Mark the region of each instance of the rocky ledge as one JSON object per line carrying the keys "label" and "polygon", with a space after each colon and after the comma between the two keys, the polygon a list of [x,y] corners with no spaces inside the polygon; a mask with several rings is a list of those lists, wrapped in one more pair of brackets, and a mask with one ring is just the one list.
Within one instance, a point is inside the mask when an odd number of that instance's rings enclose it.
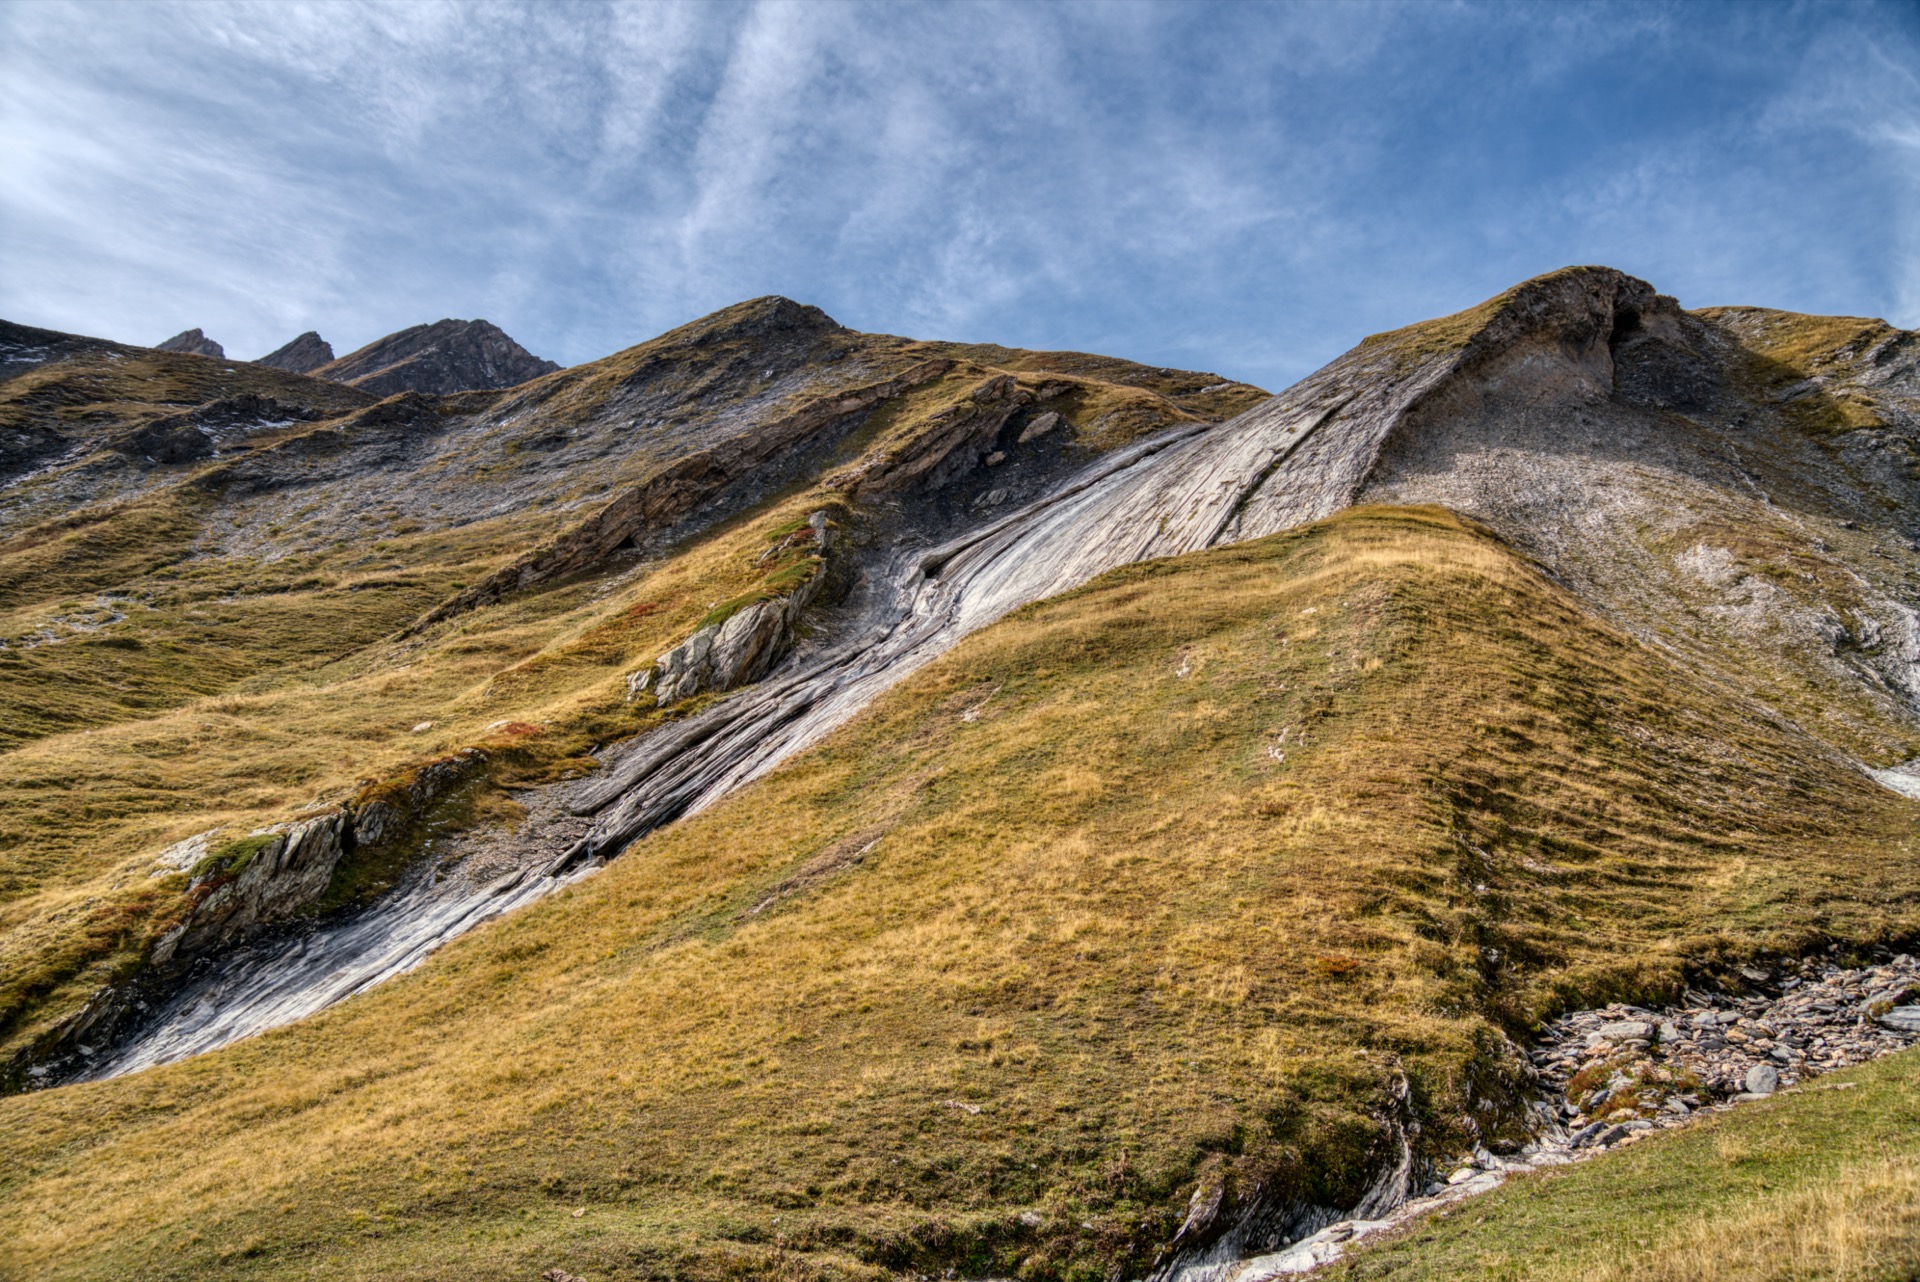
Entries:
{"label": "rocky ledge", "polygon": [[654,667],[628,676],[628,701],[651,689],[659,706],[665,706],[704,691],[722,692],[762,678],[793,646],[797,621],[824,581],[831,526],[826,511],[818,511],[764,554],[761,561],[797,550],[803,559],[768,580],[791,579],[787,595],[740,603],[725,618],[701,627],[689,638],[660,657]]}
{"label": "rocky ledge", "polygon": [[1532,1056],[1544,1082],[1558,1091],[1571,1147],[1606,1146],[1657,1126],[1675,1124],[1706,1103],[1764,1096],[1816,1073],[1863,1062],[1920,1041],[1920,1005],[1907,1004],[1920,995],[1920,964],[1904,953],[1882,966],[1850,970],[1816,962],[1797,974],[1744,973],[1749,982],[1778,988],[1779,995],[1720,996],[1688,992],[1686,1004],[1663,1012],[1621,1005],[1570,1015],[1549,1026],[1547,1040]]}
{"label": "rocky ledge", "polygon": [[1499,1186],[1512,1173],[1575,1162],[1683,1124],[1697,1114],[1717,1112],[1803,1084],[1810,1077],[1908,1048],[1920,1040],[1920,978],[1920,961],[1903,953],[1875,966],[1849,969],[1823,962],[1803,962],[1773,971],[1744,968],[1740,975],[1757,990],[1740,996],[1687,991],[1683,1004],[1662,1010],[1621,1004],[1569,1014],[1544,1026],[1541,1043],[1529,1055],[1541,1088],[1535,1139],[1512,1153],[1497,1154],[1482,1146],[1440,1165],[1422,1191],[1380,1219],[1343,1219],[1277,1252],[1227,1264],[1175,1272],[1176,1282],[1262,1282],[1312,1272],[1338,1259],[1360,1240]]}

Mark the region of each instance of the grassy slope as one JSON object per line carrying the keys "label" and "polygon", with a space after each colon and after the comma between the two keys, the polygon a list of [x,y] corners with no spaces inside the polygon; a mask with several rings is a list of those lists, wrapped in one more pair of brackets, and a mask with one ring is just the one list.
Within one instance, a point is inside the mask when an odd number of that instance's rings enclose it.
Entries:
{"label": "grassy slope", "polygon": [[[623,705],[623,676],[683,638],[710,606],[756,585],[768,533],[809,509],[805,498],[773,506],[717,531],[681,555],[616,584],[566,583],[475,612],[408,644],[380,640],[441,597],[462,567],[449,535],[420,534],[398,552],[406,571],[319,572],[309,590],[232,596],[254,566],[214,562],[156,578],[150,596],[105,638],[79,637],[0,659],[13,699],[33,702],[40,716],[71,715],[82,727],[25,742],[0,758],[0,1045],[19,1040],[143,957],[148,941],[179,909],[179,878],[148,878],[147,863],[164,843],[211,828],[246,830],[316,801],[343,801],[366,782],[385,779],[468,745],[490,743],[487,727],[503,719],[547,726],[549,734],[518,745],[508,778],[526,781],[578,766],[573,757],[590,741],[638,729],[651,713]],[[170,707],[127,721],[127,688],[145,672],[156,674]],[[111,686],[123,704],[85,725],[96,683]]]}
{"label": "grassy slope", "polygon": [[0,1189],[18,1269],[43,1277],[523,1277],[555,1265],[595,1278],[1018,1269],[1031,1276],[1097,1276],[1166,1235],[1196,1178],[1275,1182],[1318,1200],[1347,1200],[1384,1137],[1375,1113],[1395,1073],[1411,1076],[1437,1152],[1455,1151],[1468,1110],[1495,1127],[1503,1081],[1494,1029],[1565,1001],[1661,990],[1692,961],[1915,929],[1920,876],[1910,853],[1913,809],[1606,628],[1492,540],[1431,509],[1362,509],[1260,543],[1124,570],[976,636],[814,751],[711,812],[652,836],[598,877],[452,945],[421,971],[313,1020],[190,1062],[112,1082],[0,1101]]}
{"label": "grassy slope", "polygon": [[[138,493],[20,529],[0,540],[0,636],[17,642],[0,650],[0,1056],[138,965],[152,939],[182,910],[180,878],[147,878],[151,857],[166,843],[213,827],[247,831],[488,738],[486,727],[504,719],[546,726],[544,738],[519,742],[507,777],[526,782],[573,768],[584,745],[646,724],[622,704],[622,677],[683,639],[714,606],[760,587],[766,533],[833,499],[797,486],[639,573],[548,585],[398,643],[388,639],[428,609],[594,508],[451,525],[404,520],[376,494],[347,514],[297,488],[229,510],[187,482],[189,467],[147,474]],[[0,416],[101,430],[242,389],[349,409],[369,399],[353,390],[247,364],[129,349],[36,370],[4,384]],[[728,377],[754,362],[752,342],[731,332],[780,300],[757,300],[512,392],[448,399],[479,414],[539,403],[522,435],[596,413],[634,382],[721,402],[740,393]],[[1104,416],[1107,436],[1206,414],[1228,415],[1265,395],[1255,388],[1098,358],[995,350],[1010,361],[1069,367],[1078,389],[1059,403],[1083,421]],[[932,414],[1001,370],[963,361],[946,376],[881,408],[842,454],[910,439]],[[498,431],[474,435],[468,483],[544,463]],[[948,345],[838,332],[893,372],[949,351]],[[668,459],[638,448],[580,478],[582,486],[635,480]],[[327,422],[262,432],[248,448],[265,453],[295,447]],[[227,523],[246,534],[238,552],[219,551]]]}
{"label": "grassy slope", "polygon": [[1393,1242],[1368,1249],[1328,1276],[1344,1282],[1438,1282],[1462,1278],[1542,1282],[1885,1282],[1920,1277],[1920,1160],[1912,1140],[1920,1126],[1920,1053],[1899,1055],[1629,1148],[1595,1162],[1516,1180],[1495,1193],[1404,1229]]}

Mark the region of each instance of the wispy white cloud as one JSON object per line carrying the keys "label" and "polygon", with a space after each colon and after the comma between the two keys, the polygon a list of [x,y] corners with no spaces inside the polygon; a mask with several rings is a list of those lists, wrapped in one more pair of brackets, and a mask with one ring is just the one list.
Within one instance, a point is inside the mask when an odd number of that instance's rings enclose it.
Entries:
{"label": "wispy white cloud", "polygon": [[244,356],[316,327],[343,349],[420,319],[486,314],[544,355],[585,360],[745,296],[784,291],[865,327],[1046,346],[1076,346],[1284,383],[1374,329],[1472,302],[1531,270],[1608,258],[1683,296],[1838,310],[1883,309],[1920,323],[1920,129],[1912,23],[1898,7],[1765,9],[1734,5],[1283,4],[640,4],[202,3],[95,6],[49,3],[0,7],[0,315],[147,342],[197,323]]}

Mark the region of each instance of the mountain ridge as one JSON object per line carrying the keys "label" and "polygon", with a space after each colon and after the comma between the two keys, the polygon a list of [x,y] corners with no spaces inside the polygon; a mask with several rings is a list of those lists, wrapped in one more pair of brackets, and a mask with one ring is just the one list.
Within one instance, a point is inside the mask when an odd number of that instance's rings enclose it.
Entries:
{"label": "mountain ridge", "polygon": [[[13,867],[0,926],[15,1071],[82,1062],[221,990],[124,987],[168,930],[206,931],[297,842],[270,819],[334,833],[323,897],[281,921],[292,945],[326,960],[339,932],[499,896],[523,908],[448,945],[421,969],[296,1026],[161,1068],[0,1101],[17,1128],[15,1204],[52,1228],[24,1249],[73,1276],[312,1267],[329,1276],[404,1271],[455,1258],[466,1275],[720,1276],[783,1267],[835,1278],[939,1272],[1198,1277],[1346,1211],[1404,1194],[1462,1145],[1526,1142],[1530,1087],[1514,1046],[1540,1017],[1603,999],[1655,1000],[1685,985],[1741,985],[1740,964],[1915,938],[1911,803],[1870,775],[1920,756],[1914,337],[1878,323],[1735,308],[1689,312],[1634,277],[1592,266],[1537,277],[1469,311],[1375,336],[1281,394],[1099,358],[862,335],[788,299],[753,299],[601,360],[498,391],[387,397],[300,380],[86,419],[125,386],[78,338],[17,346],[77,355],[0,384],[0,424],[59,438],[0,497],[0,583],[14,688],[44,699],[93,646],[126,682],[147,651],[186,672],[215,638],[267,642],[159,714],[112,702],[0,753],[0,782],[17,817],[76,824],[84,802],[133,815]],[[759,681],[657,702],[647,682],[715,631],[760,610],[791,628]],[[138,1172],[190,1211],[64,1210],[63,1189]],[[236,936],[200,972],[253,983],[283,943]],[[408,1109],[405,1135],[356,1139],[351,1172],[308,1139]],[[132,459],[114,442],[192,429],[212,455]],[[490,1235],[567,1203],[593,1219],[530,1244]],[[295,1172],[292,1219],[242,1171],[264,1159]],[[325,619],[355,647],[275,669]],[[391,1206],[378,1239],[337,1235],[355,1205]],[[156,756],[188,746],[196,774],[156,775]],[[106,492],[124,506],[72,520],[73,499]],[[205,854],[152,855],[198,831]],[[156,356],[155,378],[210,363]],[[101,1106],[119,1119],[78,1153]],[[302,1074],[339,1089],[284,1097]]]}

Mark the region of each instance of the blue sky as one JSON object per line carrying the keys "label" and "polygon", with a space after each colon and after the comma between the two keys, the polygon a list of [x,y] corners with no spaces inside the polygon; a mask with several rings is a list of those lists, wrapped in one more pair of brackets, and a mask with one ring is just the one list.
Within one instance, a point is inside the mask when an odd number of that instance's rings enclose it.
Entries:
{"label": "blue sky", "polygon": [[1574,262],[1606,262],[1645,277],[1689,306],[1738,302],[1920,322],[1920,8],[1909,4],[856,4],[621,5],[77,4],[19,0],[0,6],[0,317],[149,344],[194,324],[246,358],[313,327],[343,352],[402,326],[447,316],[491,318],[537,353],[569,364],[596,358],[739,299],[780,292],[858,328],[932,337],[1090,350],[1284,386],[1373,332],[1469,305],[1524,277]]}

